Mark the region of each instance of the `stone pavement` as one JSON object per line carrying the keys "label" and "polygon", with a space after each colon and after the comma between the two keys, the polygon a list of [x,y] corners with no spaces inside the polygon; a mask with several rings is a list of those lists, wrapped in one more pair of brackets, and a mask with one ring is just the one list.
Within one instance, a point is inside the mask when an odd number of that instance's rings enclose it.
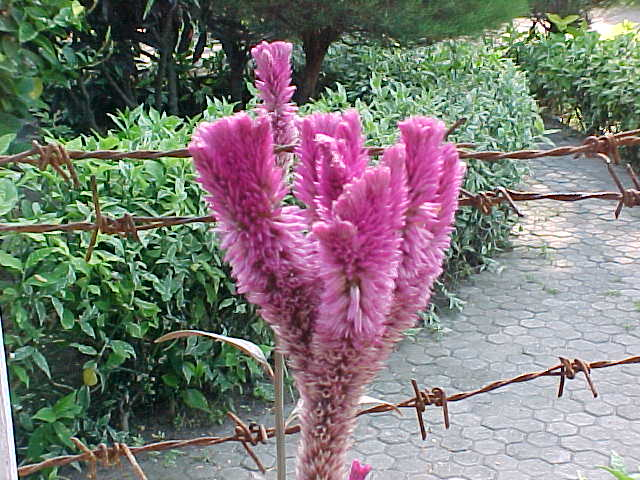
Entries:
{"label": "stone pavement", "polygon": [[[442,387],[450,395],[525,372],[541,370],[558,362],[558,356],[587,360],[613,360],[640,353],[640,209],[625,209],[617,222],[613,217],[615,203],[594,200],[576,203],[534,202],[521,206],[527,217],[514,230],[514,248],[496,258],[496,268],[471,277],[458,291],[467,304],[463,312],[444,320],[444,333],[436,336],[424,333],[401,344],[373,386],[370,395],[392,401],[411,397],[410,378],[416,378],[423,387]],[[358,458],[375,466],[371,480],[434,480],[439,479],[476,480],[577,479],[579,471],[589,480],[614,478],[594,466],[607,464],[611,450],[621,454],[633,472],[640,463],[640,364],[594,371],[592,377],[601,397],[593,399],[581,374],[567,384],[563,398],[556,399],[557,378],[543,378],[450,404],[451,429],[444,430],[441,409],[429,406],[425,415],[430,430],[426,441],[421,441],[414,412],[406,409],[402,418],[394,414],[377,414],[358,419],[357,440],[350,458]],[[151,480],[262,479],[240,445],[229,444],[207,449],[191,449],[172,458],[147,459],[142,465]],[[564,157],[533,161],[534,172],[531,189],[542,192],[615,190],[602,164],[594,160]],[[256,451],[268,467],[275,464],[273,444],[256,447]],[[578,144],[581,138],[565,136],[558,144]],[[126,468],[100,478],[126,478]],[[288,437],[291,458],[295,452],[296,437]],[[293,478],[293,462],[289,458],[289,478]],[[257,419],[271,425],[270,416]],[[272,470],[266,479],[276,478]]]}

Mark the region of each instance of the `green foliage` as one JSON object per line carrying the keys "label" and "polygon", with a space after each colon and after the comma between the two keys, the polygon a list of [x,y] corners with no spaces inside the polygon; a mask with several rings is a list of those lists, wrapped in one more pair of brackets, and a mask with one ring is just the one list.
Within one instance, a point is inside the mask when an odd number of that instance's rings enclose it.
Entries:
{"label": "green foliage", "polygon": [[442,0],[437,2],[409,0],[359,0],[324,2],[305,0],[294,2],[278,0],[241,1],[238,12],[242,19],[258,19],[273,28],[277,35],[300,40],[305,56],[305,65],[298,77],[298,89],[294,98],[301,104],[316,96],[318,76],[328,48],[345,35],[357,34],[361,40],[383,41],[390,43],[399,42],[404,45],[430,43],[444,39],[464,35],[472,35],[489,28],[495,28],[528,11],[528,0],[496,0],[489,2],[482,0]]}
{"label": "green foliage", "polygon": [[442,0],[438,2],[430,2],[411,0],[357,0],[326,2],[318,2],[314,0],[302,0],[295,2],[280,0],[242,0],[237,3],[243,7],[242,15],[257,15],[265,21],[272,24],[282,33],[296,35],[311,31],[321,31],[329,27],[339,34],[358,32],[374,38],[389,37],[402,41],[428,39],[433,41],[451,37],[476,33],[486,28],[496,27],[528,11],[528,2],[521,0],[513,1],[501,0],[490,2],[479,0]]}
{"label": "green foliage", "polygon": [[638,128],[640,124],[640,87],[636,81],[640,70],[640,44],[637,32],[628,30],[612,38],[604,39],[596,32],[583,32],[577,35],[551,34],[530,40],[521,35],[513,34],[508,39],[509,52],[528,73],[531,88],[536,97],[552,112],[564,116],[565,121],[575,124],[588,133],[615,132]]}
{"label": "green foliage", "polygon": [[87,52],[83,50],[76,52],[70,47],[71,39],[69,35],[70,29],[79,28],[83,20],[85,8],[76,0],[2,0],[0,4],[0,135],[18,132],[30,118],[30,110],[47,107],[40,99],[44,86],[50,84],[66,84],[70,78],[75,77],[75,69],[82,63],[88,61]]}
{"label": "green foliage", "polygon": [[[216,417],[231,406],[232,395],[242,393],[249,380],[262,378],[261,368],[231,346],[194,337],[155,345],[153,340],[170,331],[193,328],[254,340],[270,352],[271,332],[236,291],[209,223],[140,232],[140,243],[119,236],[99,235],[91,260],[84,259],[91,233],[7,234],[0,237],[0,304],[5,325],[18,442],[22,459],[37,460],[44,454],[59,454],[69,446],[68,436],[77,435],[91,442],[122,440],[120,432],[129,430],[129,415],[136,410],[161,406],[174,418],[188,406]],[[136,161],[78,161],[75,165],[83,187],[77,190],[64,183],[57,174],[25,165],[22,172],[7,170],[0,171],[0,196],[3,200],[0,221],[28,223],[86,221],[94,217],[88,178],[97,176],[102,213],[115,218],[126,212],[139,216],[174,215],[197,216],[209,213],[193,173],[190,159],[167,159]],[[118,128],[104,136],[80,137],[65,143],[69,149],[168,149],[184,147],[199,116],[188,121],[139,108],[113,117]],[[232,114],[233,105],[216,102],[205,113],[206,118]]]}
{"label": "green foliage", "polygon": [[[397,122],[411,115],[433,115],[451,124],[461,118],[467,118],[467,122],[451,135],[451,139],[458,142],[473,142],[481,149],[514,150],[533,146],[543,131],[543,125],[535,103],[527,93],[527,80],[510,60],[501,58],[500,53],[488,51],[483,44],[467,42],[443,42],[432,46],[414,49],[385,49],[378,47],[356,47],[337,46],[328,58],[326,83],[330,80],[339,83],[306,109],[331,111],[353,106],[361,112],[366,133],[373,146],[391,144],[395,138]],[[490,257],[505,247],[512,222],[508,209],[501,208],[486,216],[469,207],[459,211],[444,280],[449,284],[491,263]],[[497,186],[514,187],[521,178],[524,168],[515,161],[488,162],[469,160],[465,188],[473,192],[491,189]],[[457,306],[457,299],[441,284],[438,292],[453,306]]]}
{"label": "green foliage", "polygon": [[[627,469],[622,458],[613,451],[610,458],[610,466],[599,466],[598,468],[606,471],[612,475],[616,480],[638,480],[640,477],[640,475],[636,474],[630,474]],[[583,475],[579,475],[579,480],[587,480]]]}
{"label": "green foliage", "polygon": [[559,15],[563,17],[576,14],[582,16],[588,15],[590,11],[596,8],[605,8],[614,6],[618,4],[627,4],[636,3],[632,0],[530,0],[531,10],[534,15],[545,15],[550,13]]}

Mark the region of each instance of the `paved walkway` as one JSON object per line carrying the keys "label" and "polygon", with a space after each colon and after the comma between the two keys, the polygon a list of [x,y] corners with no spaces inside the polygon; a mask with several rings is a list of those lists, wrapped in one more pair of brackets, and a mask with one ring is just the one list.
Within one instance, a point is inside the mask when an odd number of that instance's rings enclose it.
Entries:
{"label": "paved walkway", "polygon": [[640,7],[636,6],[626,6],[622,7],[612,8],[600,10],[598,9],[594,11],[593,19],[590,28],[604,35],[608,35],[612,30],[613,26],[626,20],[635,23],[640,23]]}
{"label": "paved walkway", "polygon": [[[444,320],[445,332],[438,337],[425,333],[403,342],[371,389],[372,395],[389,400],[399,400],[412,396],[409,380],[416,377],[423,386],[442,386],[449,395],[522,373],[540,370],[557,363],[558,356],[588,360],[620,359],[640,352],[640,209],[624,210],[619,221],[613,218],[614,203],[594,200],[572,204],[542,201],[522,206],[527,216],[515,230],[514,249],[497,257],[497,270],[473,276],[458,292],[467,302],[463,313]],[[620,453],[634,471],[640,462],[640,364],[592,372],[600,397],[593,400],[581,375],[568,383],[564,397],[556,399],[557,379],[547,378],[516,385],[449,405],[452,428],[443,428],[441,410],[432,406],[426,414],[430,431],[426,442],[420,440],[414,413],[408,409],[402,419],[393,414],[377,414],[360,419],[353,455],[375,466],[374,480],[412,480],[463,479],[474,480],[577,479],[579,471],[589,480],[614,478],[594,466],[607,464],[610,451]],[[143,465],[151,480],[262,479],[240,445],[224,445],[213,449],[192,449],[172,459],[148,459]],[[536,191],[590,191],[615,189],[603,166],[598,161],[565,157],[535,161],[532,188]],[[255,448],[266,465],[274,466],[274,445]],[[122,470],[101,477],[107,479],[126,478]],[[291,457],[295,452],[295,438],[289,437]],[[565,143],[578,144],[581,138],[565,138]],[[269,472],[266,478],[275,479],[275,473]]]}

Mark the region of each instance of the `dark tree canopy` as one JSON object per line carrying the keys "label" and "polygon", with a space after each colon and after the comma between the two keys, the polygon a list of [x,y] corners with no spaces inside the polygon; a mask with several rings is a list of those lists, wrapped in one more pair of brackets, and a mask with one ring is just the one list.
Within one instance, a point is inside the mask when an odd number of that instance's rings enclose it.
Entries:
{"label": "dark tree canopy", "polygon": [[297,100],[304,102],[315,93],[318,78],[323,60],[330,45],[345,34],[358,34],[363,38],[374,40],[390,40],[401,43],[418,42],[429,42],[462,35],[471,35],[485,29],[495,27],[517,16],[527,14],[529,6],[526,0],[354,0],[317,1],[307,0],[290,1],[279,0],[239,0],[240,6],[237,11],[248,19],[260,18],[264,23],[271,26],[277,36],[301,40],[305,56],[305,66],[301,76]]}

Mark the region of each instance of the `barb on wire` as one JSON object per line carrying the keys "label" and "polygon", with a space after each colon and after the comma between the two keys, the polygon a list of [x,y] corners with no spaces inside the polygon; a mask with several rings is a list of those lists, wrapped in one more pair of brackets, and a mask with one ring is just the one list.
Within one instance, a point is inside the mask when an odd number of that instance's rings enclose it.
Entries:
{"label": "barb on wire", "polygon": [[629,165],[627,166],[627,170],[637,190],[631,189],[626,189],[613,168],[612,163],[608,156],[604,154],[598,154],[598,157],[602,159],[605,163],[609,173],[618,189],[621,195],[618,204],[614,213],[616,219],[618,218],[623,206],[629,207],[640,206],[640,184],[633,168]]}
{"label": "barb on wire", "polygon": [[[410,381],[415,393],[413,397],[396,404],[384,403],[358,411],[357,416],[369,414],[396,411],[400,408],[412,408],[416,410],[422,438],[426,440],[427,432],[422,415],[428,405],[442,407],[445,427],[450,428],[448,403],[460,401],[514,384],[532,381],[542,377],[553,376],[561,377],[557,396],[562,396],[566,380],[573,380],[578,372],[583,372],[588,386],[595,398],[598,394],[591,377],[592,370],[640,363],[640,356],[634,356],[615,361],[596,361],[588,363],[580,359],[570,360],[559,356],[560,363],[545,370],[522,374],[512,378],[493,382],[475,390],[462,392],[447,396],[442,388],[436,388],[420,390],[415,379]],[[275,428],[252,423],[248,425],[231,412],[227,414],[235,424],[234,434],[226,437],[203,437],[186,440],[176,440],[154,443],[139,447],[127,447],[121,443],[109,448],[102,444],[92,451],[80,442],[72,440],[82,452],[81,454],[56,457],[38,463],[19,467],[18,476],[25,477],[46,468],[59,467],[82,461],[88,462],[92,474],[98,461],[107,466],[113,465],[121,455],[127,457],[134,469],[137,463],[128,458],[142,453],[197,446],[211,446],[229,442],[240,442],[262,472],[267,470],[251,448],[259,442],[266,443],[268,439],[275,437]],[[294,425],[286,428],[285,434],[294,434],[300,431],[300,425]],[[139,479],[144,478],[137,473]]]}

